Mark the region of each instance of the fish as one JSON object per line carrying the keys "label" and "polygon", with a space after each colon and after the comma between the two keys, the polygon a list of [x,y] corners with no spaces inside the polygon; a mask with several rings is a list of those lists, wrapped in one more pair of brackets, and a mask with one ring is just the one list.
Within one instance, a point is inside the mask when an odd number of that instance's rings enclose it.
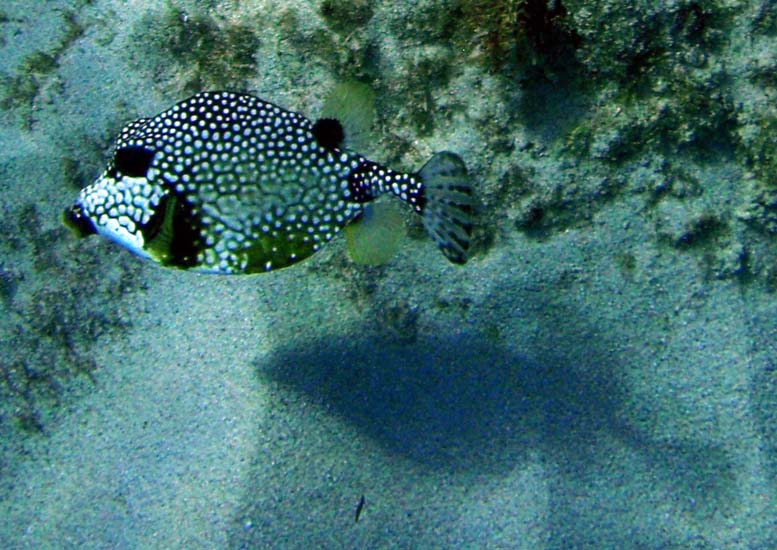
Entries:
{"label": "fish", "polygon": [[302,115],[243,92],[214,91],[197,93],[157,115],[131,121],[120,131],[105,170],[94,182],[82,189],[74,203],[64,211],[64,222],[80,236],[101,235],[128,249],[132,253],[167,267],[213,274],[253,274],[284,268],[311,256],[349,224],[357,223],[371,202],[384,194],[399,198],[421,216],[426,231],[449,261],[462,265],[468,260],[473,224],[473,189],[465,163],[457,154],[446,150],[434,154],[417,173],[395,171],[345,147],[343,125],[335,118],[321,118],[314,122]]}
{"label": "fish", "polygon": [[355,512],[355,518],[353,522],[358,523],[365,504],[365,496],[361,495],[360,499],[357,505]]}

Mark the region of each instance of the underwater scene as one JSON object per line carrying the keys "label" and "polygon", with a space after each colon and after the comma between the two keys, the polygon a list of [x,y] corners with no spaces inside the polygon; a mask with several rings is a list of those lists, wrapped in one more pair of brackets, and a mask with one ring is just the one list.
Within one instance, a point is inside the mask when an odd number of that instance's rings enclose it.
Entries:
{"label": "underwater scene", "polygon": [[777,549],[777,4],[768,0],[0,0],[0,548],[191,549]]}

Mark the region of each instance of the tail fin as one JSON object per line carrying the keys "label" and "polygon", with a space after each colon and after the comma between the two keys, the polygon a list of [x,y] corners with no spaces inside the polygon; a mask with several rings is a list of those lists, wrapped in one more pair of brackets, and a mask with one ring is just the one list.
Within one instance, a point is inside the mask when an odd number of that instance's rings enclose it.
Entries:
{"label": "tail fin", "polygon": [[434,155],[419,172],[423,185],[425,202],[423,210],[423,223],[427,232],[448,259],[454,263],[461,264],[466,263],[472,229],[472,189],[466,167],[462,159],[456,154],[445,151]]}

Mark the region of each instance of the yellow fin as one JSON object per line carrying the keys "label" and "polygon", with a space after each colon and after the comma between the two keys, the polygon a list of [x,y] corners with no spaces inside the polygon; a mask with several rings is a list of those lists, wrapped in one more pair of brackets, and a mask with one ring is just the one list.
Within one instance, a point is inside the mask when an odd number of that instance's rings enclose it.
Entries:
{"label": "yellow fin", "polygon": [[166,266],[170,262],[174,233],[174,217],[178,200],[174,194],[170,194],[163,198],[157,208],[156,216],[161,214],[162,219],[155,222],[159,224],[153,234],[148,236],[148,240],[145,247],[150,257]]}
{"label": "yellow fin", "polygon": [[398,203],[391,201],[368,204],[360,220],[345,227],[347,246],[350,258],[357,264],[377,266],[388,263],[398,251],[401,241],[406,233],[402,216],[398,209]]}

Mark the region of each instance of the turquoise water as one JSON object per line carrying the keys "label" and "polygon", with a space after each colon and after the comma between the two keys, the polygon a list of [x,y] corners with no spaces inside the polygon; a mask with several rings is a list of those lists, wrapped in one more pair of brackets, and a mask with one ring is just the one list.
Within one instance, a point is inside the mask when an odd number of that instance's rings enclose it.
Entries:
{"label": "turquoise water", "polygon": [[[0,350],[0,547],[17,548],[775,548],[777,301],[775,87],[777,15],[770,1],[644,2],[573,1],[254,2],[18,2],[0,3]],[[464,267],[448,264],[408,210],[400,251],[387,265],[368,267],[352,263],[342,237],[297,266],[264,275],[222,278],[160,268],[99,237],[79,240],[61,224],[61,213],[104,168],[117,133],[127,121],[153,115],[203,88],[247,91],[315,120],[330,89],[347,80],[365,82],[375,91],[377,116],[363,154],[399,170],[415,171],[437,150],[455,150],[468,164],[478,198],[472,255]]]}

